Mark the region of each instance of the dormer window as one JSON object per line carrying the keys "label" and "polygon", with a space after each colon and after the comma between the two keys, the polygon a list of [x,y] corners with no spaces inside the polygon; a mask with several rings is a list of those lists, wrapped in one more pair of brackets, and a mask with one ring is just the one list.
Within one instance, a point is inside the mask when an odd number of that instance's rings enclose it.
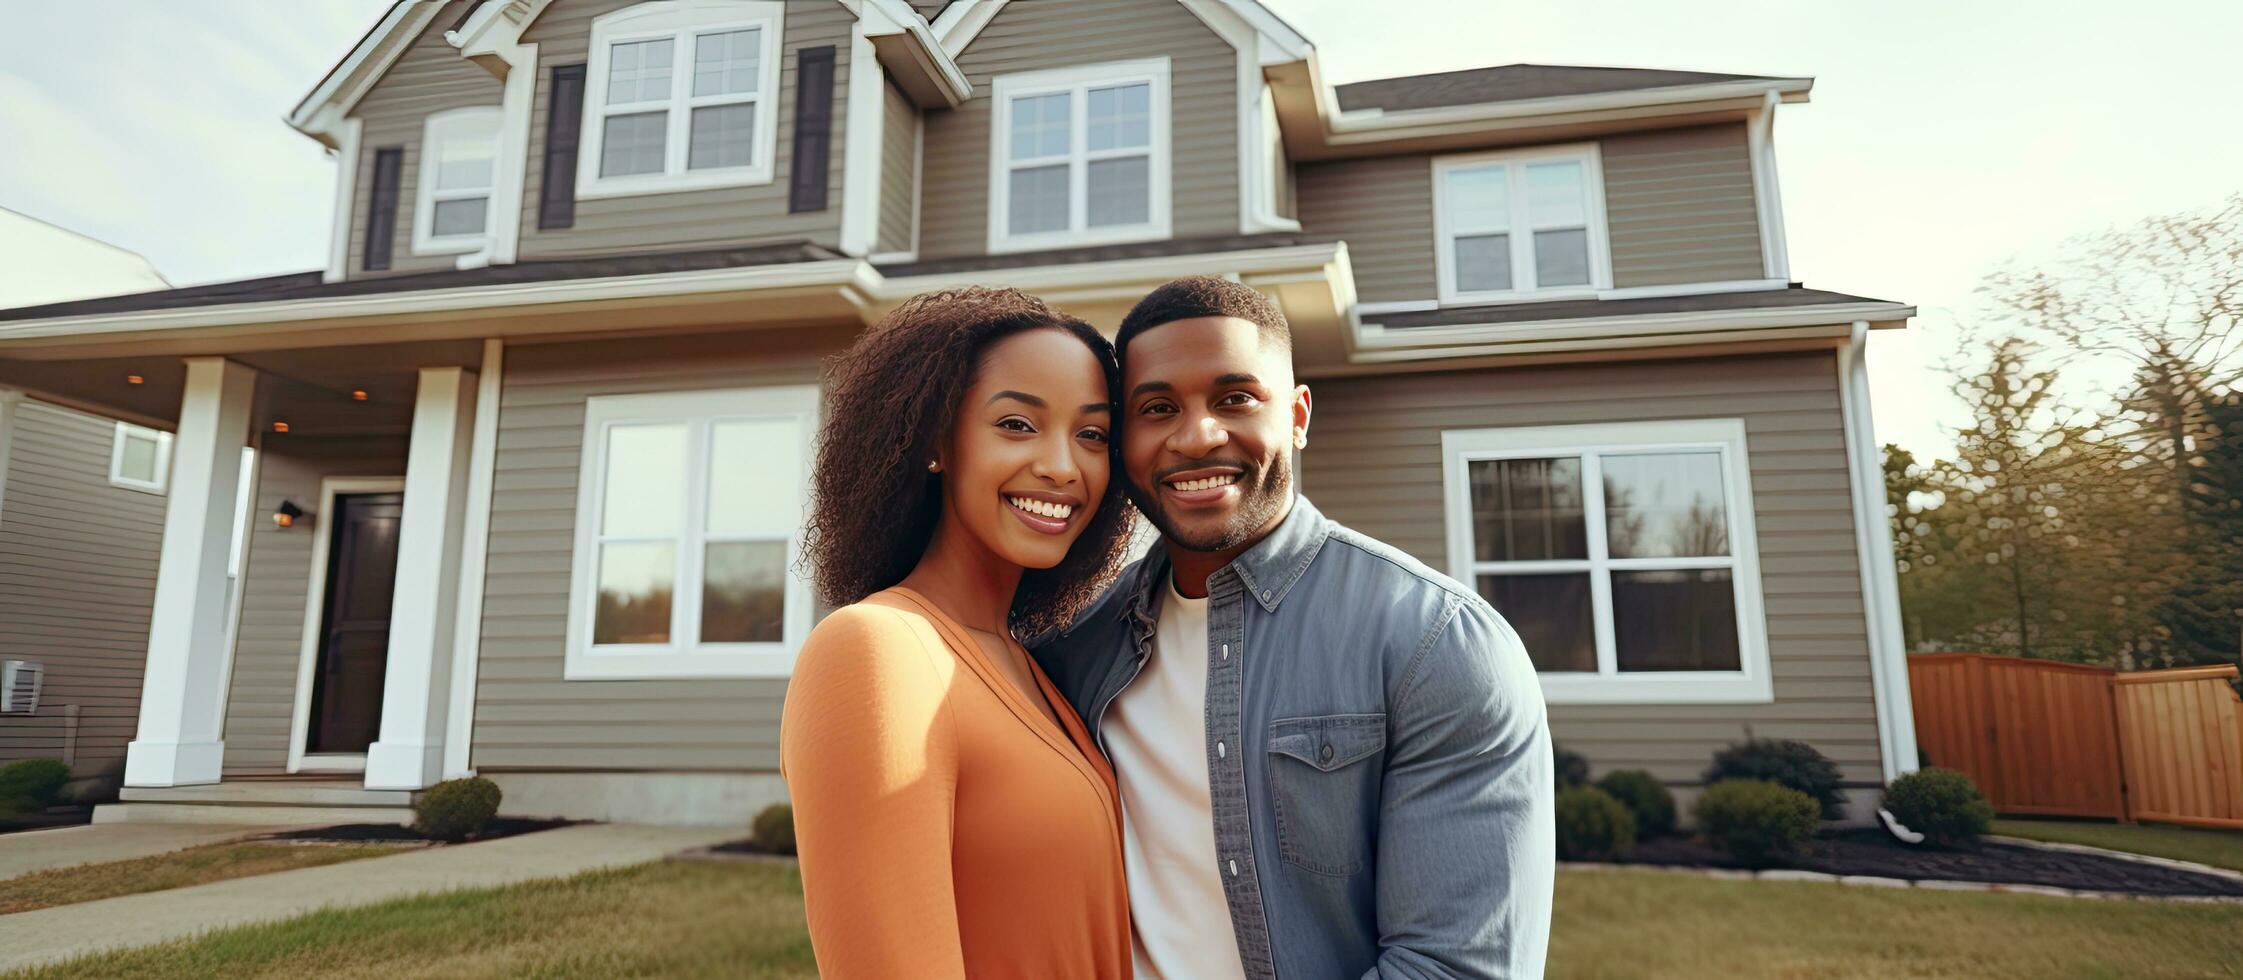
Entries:
{"label": "dormer window", "polygon": [[1441,158],[1434,161],[1435,212],[1439,298],[1444,304],[1586,297],[1611,286],[1599,158],[1594,144]]}
{"label": "dormer window", "polygon": [[1000,76],[995,80],[989,249],[1006,252],[1164,238],[1169,235],[1170,120],[1167,58]]}
{"label": "dormer window", "polygon": [[488,239],[501,113],[499,107],[475,107],[435,113],[428,117],[424,128],[412,244],[415,255],[477,251]]}
{"label": "dormer window", "polygon": [[614,11],[593,21],[587,74],[584,139],[577,177],[579,198],[767,183],[773,179],[783,4],[774,0],[659,0]]}

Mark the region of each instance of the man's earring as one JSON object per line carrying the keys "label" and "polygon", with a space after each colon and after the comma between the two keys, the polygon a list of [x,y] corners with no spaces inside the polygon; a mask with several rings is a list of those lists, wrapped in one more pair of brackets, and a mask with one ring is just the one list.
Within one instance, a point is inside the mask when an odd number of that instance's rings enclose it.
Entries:
{"label": "man's earring", "polygon": [[930,473],[940,473],[940,465],[939,460],[928,460],[927,469]]}
{"label": "man's earring", "polygon": [[1306,443],[1306,439],[1305,435],[1296,435],[1295,444],[1297,449],[1305,449]]}

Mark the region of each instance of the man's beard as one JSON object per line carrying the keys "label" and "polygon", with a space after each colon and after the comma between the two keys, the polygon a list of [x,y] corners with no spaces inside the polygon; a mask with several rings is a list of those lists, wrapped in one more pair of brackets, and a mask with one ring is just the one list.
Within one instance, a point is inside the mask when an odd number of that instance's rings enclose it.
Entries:
{"label": "man's beard", "polygon": [[[1242,471],[1238,485],[1242,494],[1228,521],[1213,529],[1187,533],[1163,510],[1157,486],[1149,489],[1137,486],[1134,481],[1127,481],[1127,494],[1168,543],[1194,552],[1220,552],[1238,548],[1249,543],[1284,512],[1289,502],[1292,486],[1291,453],[1281,453],[1270,465],[1262,466],[1239,461]],[[1197,468],[1216,461],[1201,461],[1188,468]]]}

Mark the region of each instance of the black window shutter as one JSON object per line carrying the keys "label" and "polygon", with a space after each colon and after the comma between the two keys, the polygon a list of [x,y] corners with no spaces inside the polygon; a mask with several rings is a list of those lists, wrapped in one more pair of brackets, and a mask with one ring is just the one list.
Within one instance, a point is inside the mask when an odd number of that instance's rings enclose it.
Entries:
{"label": "black window shutter", "polygon": [[384,147],[375,151],[364,251],[363,268],[369,271],[388,270],[391,264],[401,178],[403,147]]}
{"label": "black window shutter", "polygon": [[797,100],[789,197],[790,212],[818,211],[827,208],[834,96],[835,48],[831,45],[797,50]]}
{"label": "black window shutter", "polygon": [[551,70],[548,122],[540,190],[538,227],[543,230],[573,227],[575,176],[578,164],[586,65],[558,65]]}

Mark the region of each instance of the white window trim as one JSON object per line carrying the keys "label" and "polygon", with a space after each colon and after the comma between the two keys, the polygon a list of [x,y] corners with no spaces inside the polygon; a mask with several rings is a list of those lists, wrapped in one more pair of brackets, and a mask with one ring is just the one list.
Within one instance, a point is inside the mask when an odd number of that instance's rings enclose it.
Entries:
{"label": "white window trim", "polygon": [[[988,250],[994,254],[1161,239],[1171,236],[1171,153],[1170,61],[1165,57],[1013,74],[998,77],[992,82],[993,118],[990,153]],[[1148,82],[1150,122],[1148,223],[1091,229],[1087,225],[1087,115],[1085,111],[1088,89]],[[1068,92],[1072,97],[1070,150],[1066,159],[1070,172],[1070,224],[1068,230],[1014,235],[1009,233],[1010,116],[1013,99],[1024,96]]]}
{"label": "white window trim", "polygon": [[[1539,673],[1545,699],[1552,704],[1767,703],[1774,701],[1745,428],[1740,418],[1444,431],[1442,441],[1449,574],[1476,591],[1476,575],[1483,566],[1500,565],[1512,570],[1590,571],[1599,666],[1598,673]],[[1717,450],[1723,462],[1740,664],[1739,671],[1617,672],[1609,571],[1711,567],[1705,559],[1605,559],[1600,454],[1679,450]],[[1475,460],[1583,455],[1583,486],[1590,559],[1537,562],[1476,563],[1468,467]]]}
{"label": "white window trim", "polygon": [[[497,188],[504,147],[502,136],[502,109],[497,106],[477,106],[432,113],[425,122],[421,144],[411,249],[413,255],[457,254],[478,251],[490,241],[490,230],[501,212],[501,200]],[[493,147],[491,183],[477,189],[438,192],[435,187],[443,142],[454,138],[489,138]],[[480,197],[487,199],[484,229],[478,233],[437,236],[434,231],[434,207],[439,201]]]}
{"label": "white window trim", "polygon": [[[708,453],[711,423],[718,421],[787,418],[798,424],[804,466],[802,500],[807,507],[808,465],[813,456],[819,394],[815,386],[775,387],[590,397],[587,401],[577,507],[564,671],[567,680],[686,678],[783,678],[790,675],[797,650],[811,628],[811,590],[799,566],[802,538],[799,526],[788,538],[785,619],[780,643],[698,643],[703,553],[698,545],[709,539],[701,529],[708,505]],[[596,609],[598,525],[605,497],[607,430],[618,425],[684,421],[688,425],[687,498],[674,579],[671,644],[594,645],[592,619]]]}
{"label": "white window trim", "polygon": [[[579,200],[771,183],[774,178],[777,126],[781,109],[779,88],[785,3],[774,0],[652,0],[603,15],[593,21],[588,56],[576,191]],[[667,113],[666,163],[663,173],[605,177],[600,175],[610,53],[613,44],[666,38],[673,39],[672,93],[664,105]],[[762,28],[758,91],[751,97],[693,97],[691,91],[696,36],[752,28]],[[750,164],[740,167],[687,170],[691,109],[697,105],[754,102],[756,109]],[[651,103],[623,113],[652,110]]]}
{"label": "white window trim", "polygon": [[[1443,304],[1590,299],[1613,287],[1606,208],[1599,144],[1592,142],[1438,157],[1432,161],[1432,172],[1438,299]],[[1509,181],[1513,288],[1505,290],[1460,290],[1457,285],[1453,243],[1456,235],[1447,198],[1447,176],[1453,170],[1501,163],[1514,169]],[[1533,287],[1531,219],[1527,206],[1523,169],[1527,164],[1554,161],[1579,161],[1582,165],[1588,238],[1590,283],[1544,289]]]}
{"label": "white window trim", "polygon": [[[120,421],[115,422],[109,474],[109,482],[116,487],[160,495],[167,494],[169,469],[173,437],[171,433]],[[125,475],[123,469],[127,437],[149,438],[157,442],[154,463],[155,474],[153,480],[141,480]]]}

